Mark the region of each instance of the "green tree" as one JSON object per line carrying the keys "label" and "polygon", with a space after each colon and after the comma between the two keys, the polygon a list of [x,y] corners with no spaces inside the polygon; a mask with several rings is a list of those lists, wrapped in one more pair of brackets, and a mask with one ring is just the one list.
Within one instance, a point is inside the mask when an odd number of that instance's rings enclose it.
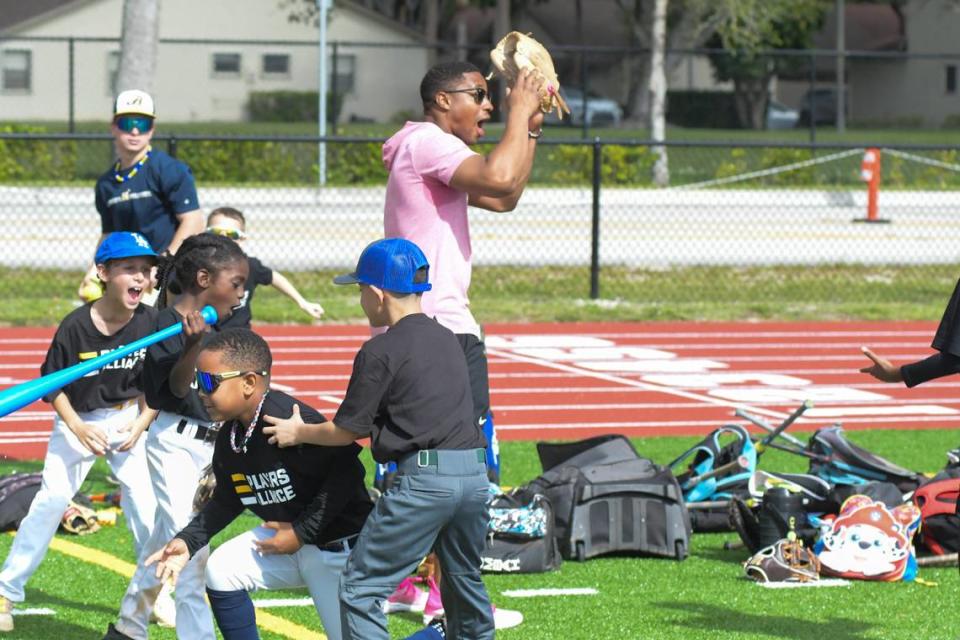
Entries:
{"label": "green tree", "polygon": [[812,37],[821,26],[833,0],[768,0],[768,9],[777,19],[757,21],[755,16],[740,15],[712,38],[708,45],[714,48],[722,48],[726,51],[709,56],[718,81],[731,81],[734,86],[734,102],[740,125],[745,128],[764,129],[771,79],[781,73],[804,65],[808,62],[792,56],[771,56],[760,53],[764,49],[805,49],[811,47]]}

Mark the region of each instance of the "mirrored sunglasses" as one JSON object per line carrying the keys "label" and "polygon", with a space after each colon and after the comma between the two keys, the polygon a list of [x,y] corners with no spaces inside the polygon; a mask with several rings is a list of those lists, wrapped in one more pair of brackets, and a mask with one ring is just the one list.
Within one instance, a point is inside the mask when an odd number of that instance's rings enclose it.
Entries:
{"label": "mirrored sunglasses", "polygon": [[223,381],[242,376],[251,373],[263,376],[269,375],[267,371],[231,371],[220,373],[213,373],[197,370],[195,378],[199,390],[207,395],[214,393]]}
{"label": "mirrored sunglasses", "polygon": [[238,229],[231,228],[217,227],[206,227],[207,233],[223,236],[236,240],[244,239],[248,236],[245,232]]}
{"label": "mirrored sunglasses", "polygon": [[154,120],[148,116],[126,115],[117,117],[115,121],[116,126],[122,131],[129,133],[136,129],[141,133],[149,132],[153,128]]}
{"label": "mirrored sunglasses", "polygon": [[487,90],[481,87],[475,87],[467,89],[444,90],[445,93],[472,93],[474,100],[477,105],[481,105],[488,95]]}

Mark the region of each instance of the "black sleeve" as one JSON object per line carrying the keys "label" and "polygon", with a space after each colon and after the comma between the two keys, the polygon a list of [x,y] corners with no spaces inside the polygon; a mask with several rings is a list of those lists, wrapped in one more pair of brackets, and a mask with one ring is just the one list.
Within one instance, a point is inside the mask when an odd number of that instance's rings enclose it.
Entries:
{"label": "black sleeve", "polygon": [[184,529],[179,532],[175,537],[183,540],[187,546],[191,557],[244,511],[244,507],[233,490],[233,484],[228,473],[215,463],[216,486],[212,498]]}
{"label": "black sleeve", "polygon": [[[65,327],[61,327],[57,331],[49,348],[44,361],[41,367],[41,375],[46,375],[53,372],[61,370],[72,364],[69,359],[70,346],[67,344],[69,340]],[[62,390],[62,388],[53,391],[43,396],[44,401],[50,403]]]}
{"label": "black sleeve", "polygon": [[383,360],[361,349],[356,355],[352,373],[343,403],[339,407],[334,422],[337,426],[361,435],[366,435],[371,432],[382,400],[392,376]]}
{"label": "black sleeve", "polygon": [[264,286],[268,286],[272,284],[273,280],[273,270],[262,263],[259,259],[251,257],[249,258],[250,272],[249,276],[257,285]]}
{"label": "black sleeve", "polygon": [[[303,462],[308,463],[315,474],[318,469],[323,469],[324,479],[314,498],[292,524],[295,533],[303,544],[314,544],[325,542],[320,537],[325,528],[335,519],[356,495],[358,486],[363,486],[364,478],[364,469],[357,459],[355,444],[344,447],[303,447]],[[321,455],[309,455],[311,449]]]}
{"label": "black sleeve", "polygon": [[[171,371],[178,361],[182,351],[182,336],[178,335],[150,346],[148,349],[142,372],[142,386],[148,406],[154,409],[162,409],[167,401],[175,397],[170,388],[169,381]],[[165,326],[158,326],[157,330],[165,328]]]}
{"label": "black sleeve", "polygon": [[960,372],[960,358],[946,352],[938,352],[925,359],[902,366],[900,370],[903,379],[907,387],[913,387],[933,379]]}

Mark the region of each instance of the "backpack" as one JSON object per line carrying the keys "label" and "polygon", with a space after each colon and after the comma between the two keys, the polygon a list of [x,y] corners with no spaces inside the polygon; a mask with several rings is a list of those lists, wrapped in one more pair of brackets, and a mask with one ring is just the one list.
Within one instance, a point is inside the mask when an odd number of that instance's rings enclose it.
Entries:
{"label": "backpack", "polygon": [[18,529],[22,520],[27,514],[34,498],[41,488],[42,480],[42,473],[19,473],[15,472],[0,477],[0,531],[12,531]]}
{"label": "backpack", "polygon": [[846,499],[837,516],[825,516],[821,521],[821,536],[814,549],[820,561],[822,574],[843,578],[880,581],[913,580],[916,576],[917,566],[912,539],[920,524],[920,509],[912,503],[903,504],[893,509],[866,496],[856,495]]}
{"label": "backpack", "polygon": [[679,485],[670,470],[639,456],[628,440],[621,435],[599,437],[573,443],[537,445],[544,471],[541,476],[516,491],[517,495],[528,497],[538,494],[546,496],[554,509],[555,535],[563,558],[582,560],[607,553],[628,552],[682,559],[689,553],[690,520]]}
{"label": "backpack", "polygon": [[[754,444],[747,431],[742,426],[730,424],[719,428],[710,433],[704,440],[687,450],[667,466],[676,474],[690,512],[691,525],[694,532],[710,532],[727,531],[731,528],[726,506],[697,506],[697,502],[723,502],[735,497],[746,498],[748,493],[748,482],[756,468],[757,454]],[[698,477],[741,458],[748,463],[746,468],[697,481]],[[726,436],[733,436],[733,441],[723,442]],[[685,469],[677,468],[689,460]]]}
{"label": "backpack", "polygon": [[919,542],[936,555],[943,555],[960,551],[960,517],[957,512],[960,493],[960,478],[935,479],[921,486],[913,495],[913,501],[920,508],[922,523]]}
{"label": "backpack", "polygon": [[818,429],[810,439],[806,449],[814,455],[810,460],[809,473],[820,477],[834,485],[849,485],[858,486],[873,481],[896,484],[901,493],[907,493],[916,489],[923,480],[922,475],[903,468],[852,443],[845,437],[842,427],[836,425]]}
{"label": "backpack", "polygon": [[503,494],[496,485],[491,485],[492,496],[488,506],[490,517],[484,549],[481,554],[481,571],[489,573],[540,573],[557,569],[562,562],[554,530],[554,515],[549,500],[543,495],[535,494],[527,501],[514,494]]}

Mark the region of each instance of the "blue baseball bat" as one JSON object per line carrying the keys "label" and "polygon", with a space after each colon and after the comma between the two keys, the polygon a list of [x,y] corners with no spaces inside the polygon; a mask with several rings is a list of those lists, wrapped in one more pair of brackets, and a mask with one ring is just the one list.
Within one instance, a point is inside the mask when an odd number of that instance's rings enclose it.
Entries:
{"label": "blue baseball bat", "polygon": [[[95,358],[20,384],[0,392],[0,418],[5,416],[27,405],[89,373],[141,349],[181,333],[183,328],[182,323],[176,323],[129,344]],[[211,306],[205,306],[200,313],[208,324],[216,324],[218,317],[216,310]]]}

